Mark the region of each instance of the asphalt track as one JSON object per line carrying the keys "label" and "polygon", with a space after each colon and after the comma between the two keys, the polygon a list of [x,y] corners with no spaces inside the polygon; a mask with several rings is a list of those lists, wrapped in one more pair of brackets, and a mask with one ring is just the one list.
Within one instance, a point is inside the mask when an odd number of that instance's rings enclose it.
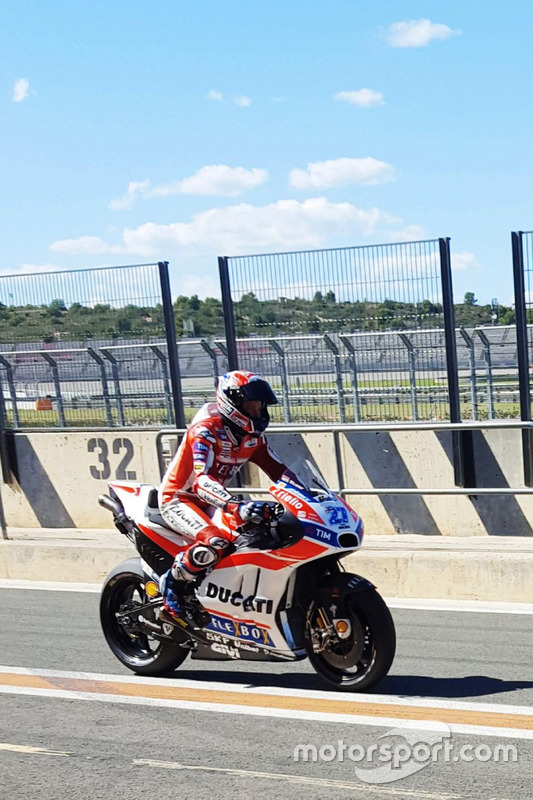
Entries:
{"label": "asphalt track", "polygon": [[[172,679],[141,679],[123,668],[107,649],[99,630],[97,593],[0,589],[0,798],[108,798],[111,794],[128,798],[253,798],[340,798],[357,797],[423,800],[525,800],[533,795],[533,709],[532,618],[526,613],[480,613],[393,608],[398,635],[398,653],[390,675],[373,694],[357,695],[329,692],[307,664],[266,664],[187,661]],[[385,743],[392,744],[401,764],[352,759],[349,753]],[[316,745],[318,760],[293,760],[297,745]],[[495,762],[492,754],[499,745],[512,745],[508,762]],[[419,746],[418,760],[405,754],[409,745]],[[436,760],[423,759],[430,745]],[[449,743],[447,756],[442,749],[443,741]]]}

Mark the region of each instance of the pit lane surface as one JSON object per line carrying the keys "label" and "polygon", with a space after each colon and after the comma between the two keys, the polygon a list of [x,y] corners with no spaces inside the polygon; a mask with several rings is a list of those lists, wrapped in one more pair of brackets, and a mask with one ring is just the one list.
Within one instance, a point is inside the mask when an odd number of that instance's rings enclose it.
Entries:
{"label": "pit lane surface", "polygon": [[[161,797],[282,797],[340,798],[351,797],[506,800],[531,797],[533,741],[527,738],[533,729],[533,667],[531,663],[532,620],[527,614],[494,614],[393,609],[398,635],[398,653],[390,675],[377,689],[378,695],[348,695],[329,692],[307,664],[267,664],[187,661],[171,680],[148,681],[125,670],[107,649],[98,625],[98,594],[0,589],[0,784],[3,796],[18,799],[38,793],[44,798],[108,797],[111,792],[134,798],[154,793]],[[428,741],[428,731],[402,727],[414,719],[418,725],[446,719],[456,751],[448,763],[442,759],[389,783],[374,783],[377,773],[356,776],[354,766],[372,768],[372,764],[355,764],[350,758],[294,762],[295,747],[308,744],[339,749],[339,742],[368,747],[393,728],[398,730],[393,742]],[[457,755],[460,746],[494,745],[513,743],[519,762],[465,761]]]}

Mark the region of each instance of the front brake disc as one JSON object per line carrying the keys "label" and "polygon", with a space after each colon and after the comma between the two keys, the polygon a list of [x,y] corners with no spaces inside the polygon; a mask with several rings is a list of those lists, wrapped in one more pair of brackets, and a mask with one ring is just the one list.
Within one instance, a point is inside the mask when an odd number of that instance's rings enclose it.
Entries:
{"label": "front brake disc", "polygon": [[361,661],[365,648],[365,631],[360,621],[356,615],[350,614],[352,629],[350,637],[342,640],[336,637],[331,640],[321,654],[325,661],[332,666],[339,669],[347,669],[355,666]]}

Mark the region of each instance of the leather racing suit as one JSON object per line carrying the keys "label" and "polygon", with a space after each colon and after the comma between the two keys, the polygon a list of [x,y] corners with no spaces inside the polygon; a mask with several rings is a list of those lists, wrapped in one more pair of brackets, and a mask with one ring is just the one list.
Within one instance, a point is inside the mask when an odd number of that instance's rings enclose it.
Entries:
{"label": "leather racing suit", "polygon": [[226,554],[233,541],[231,535],[212,524],[211,519],[217,508],[227,508],[227,504],[232,502],[232,496],[225,488],[244,463],[250,461],[258,465],[273,482],[279,480],[287,468],[270,448],[264,435],[258,437],[247,434],[238,441],[221,417],[214,402],[204,405],[196,415],[167,470],[159,489],[159,505],[162,516],[169,527],[196,540],[187,550],[179,554],[172,570],[174,577],[189,580],[199,577],[204,570],[212,567]]}

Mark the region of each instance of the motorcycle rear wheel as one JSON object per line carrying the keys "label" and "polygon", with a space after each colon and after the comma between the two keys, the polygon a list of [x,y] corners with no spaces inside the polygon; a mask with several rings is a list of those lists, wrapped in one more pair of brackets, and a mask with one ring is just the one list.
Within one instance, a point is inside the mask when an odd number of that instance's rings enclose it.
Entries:
{"label": "motorcycle rear wheel", "polygon": [[312,646],[309,627],[314,623],[318,609],[313,603],[309,610],[306,634],[306,651],[311,664],[322,679],[339,690],[357,692],[369,691],[387,675],[394,659],[396,644],[395,628],[390,612],[384,601],[375,589],[353,593],[346,600],[352,630],[348,639],[339,639],[329,644],[321,652],[315,652]]}
{"label": "motorcycle rear wheel", "polygon": [[103,632],[109,647],[120,662],[137,674],[147,676],[161,676],[169,674],[180,666],[188,655],[188,651],[172,643],[161,641],[145,634],[129,632],[116,618],[117,613],[145,603],[146,597],[144,592],[145,576],[141,567],[140,559],[132,558],[115,567],[106,580],[102,592],[100,604],[100,619]]}

